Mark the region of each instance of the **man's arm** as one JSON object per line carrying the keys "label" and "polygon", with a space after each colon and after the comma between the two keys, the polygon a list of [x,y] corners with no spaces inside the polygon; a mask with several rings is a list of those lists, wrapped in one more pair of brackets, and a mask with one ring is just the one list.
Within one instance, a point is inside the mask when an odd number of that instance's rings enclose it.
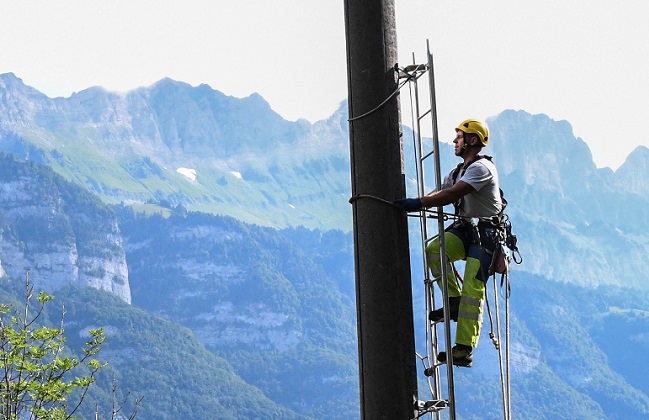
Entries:
{"label": "man's arm", "polygon": [[430,193],[420,198],[423,207],[427,208],[444,206],[455,202],[467,194],[476,191],[470,184],[460,180],[453,185],[452,187],[438,191]]}

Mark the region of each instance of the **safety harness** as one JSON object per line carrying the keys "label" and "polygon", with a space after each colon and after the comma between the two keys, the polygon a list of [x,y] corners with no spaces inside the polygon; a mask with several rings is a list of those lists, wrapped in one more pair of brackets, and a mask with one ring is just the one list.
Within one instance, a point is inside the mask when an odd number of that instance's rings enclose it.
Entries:
{"label": "safety harness", "polygon": [[[452,227],[463,229],[469,234],[472,242],[479,244],[490,254],[492,254],[492,259],[487,275],[490,276],[496,273],[503,274],[509,270],[509,264],[511,260],[519,264],[523,261],[517,246],[517,237],[512,231],[512,226],[508,216],[504,212],[508,203],[504,196],[503,190],[499,188],[502,207],[499,213],[488,220],[480,220],[477,226],[459,217],[464,200],[462,197],[454,203],[455,210],[455,214],[458,218]],[[487,159],[492,162],[492,157],[487,155],[478,155],[465,166],[461,161],[452,172],[451,177],[454,185],[456,183],[459,175],[462,170],[466,171],[472,164],[482,159]]]}
{"label": "safety harness", "polygon": [[[451,175],[453,183],[456,184],[459,173],[464,169],[465,172],[472,164],[482,159],[486,159],[492,162],[493,158],[487,155],[478,155],[465,166],[463,162],[460,162],[453,171]],[[500,196],[502,204],[501,210],[499,214],[503,214],[504,210],[508,203],[504,196],[503,190],[499,188]],[[454,203],[455,211],[455,215],[459,216],[460,209],[463,203],[463,198],[461,198]]]}

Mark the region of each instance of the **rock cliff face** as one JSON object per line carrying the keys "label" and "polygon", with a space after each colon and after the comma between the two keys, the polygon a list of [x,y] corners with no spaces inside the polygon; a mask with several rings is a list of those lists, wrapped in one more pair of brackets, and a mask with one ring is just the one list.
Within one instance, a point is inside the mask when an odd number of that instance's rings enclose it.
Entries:
{"label": "rock cliff face", "polygon": [[52,291],[70,284],[108,290],[130,304],[131,299],[126,261],[119,228],[113,212],[89,193],[63,180],[47,168],[37,166],[32,163],[17,161],[8,156],[0,156],[0,220],[2,227],[0,234],[0,263],[4,274],[14,279],[24,278],[27,269],[30,279],[37,288]]}
{"label": "rock cliff face", "polygon": [[502,186],[510,203],[506,211],[511,215],[520,240],[519,244],[525,256],[525,262],[519,269],[554,279],[592,287],[600,285],[621,285],[647,290],[646,282],[636,274],[647,269],[644,256],[649,252],[649,215],[645,210],[649,204],[646,183],[639,181],[649,178],[649,149],[639,146],[617,171],[596,168],[589,149],[583,140],[575,137],[567,121],[555,121],[544,115],[531,115],[523,111],[508,110],[489,120],[491,139],[487,152],[493,155],[500,172]]}
{"label": "rock cliff face", "polygon": [[[157,217],[143,218],[122,208],[120,218],[125,240],[125,247],[133,288],[134,303],[164,317],[178,321],[191,328],[207,347],[237,348],[243,345],[261,351],[295,351],[306,340],[303,319],[313,317],[308,312],[300,313],[308,305],[316,309],[321,305],[312,301],[322,293],[335,294],[338,287],[326,273],[320,273],[316,283],[311,272],[322,268],[315,265],[315,256],[299,255],[300,251],[277,230],[259,228],[253,229],[232,219],[191,213],[186,216],[173,215],[168,218]],[[331,254],[344,256],[332,271],[338,274],[350,263],[351,251],[347,246],[348,238],[340,234],[339,244],[343,249],[331,249]],[[344,281],[351,282],[351,267]],[[353,325],[347,324],[348,332],[353,332]],[[339,299],[349,299],[341,294]]]}

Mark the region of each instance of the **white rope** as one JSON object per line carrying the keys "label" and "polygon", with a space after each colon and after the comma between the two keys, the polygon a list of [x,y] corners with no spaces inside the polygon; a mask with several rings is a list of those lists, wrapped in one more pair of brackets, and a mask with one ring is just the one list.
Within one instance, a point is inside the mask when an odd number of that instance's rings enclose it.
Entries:
{"label": "white rope", "polygon": [[510,358],[510,335],[509,337],[510,329],[509,304],[510,295],[509,282],[509,270],[506,270],[503,275],[505,280],[505,320],[506,328],[505,326],[506,340],[506,379],[507,399],[506,397],[507,405],[507,420],[511,419],[511,391]]}
{"label": "white rope", "polygon": [[494,303],[496,314],[495,316],[496,320],[496,336],[497,340],[494,344],[498,352],[500,378],[503,414],[504,420],[509,420],[506,386],[506,382],[503,359],[503,353],[502,348],[500,315],[498,295],[498,290],[495,273],[493,276],[494,290]]}

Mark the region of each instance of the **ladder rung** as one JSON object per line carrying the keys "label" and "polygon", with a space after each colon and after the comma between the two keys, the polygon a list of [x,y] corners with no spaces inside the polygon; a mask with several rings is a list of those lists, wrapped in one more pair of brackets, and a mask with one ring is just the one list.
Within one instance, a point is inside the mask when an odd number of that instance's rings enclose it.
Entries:
{"label": "ladder rung", "polygon": [[431,151],[425,155],[421,158],[422,161],[427,158],[433,155],[434,153],[434,151],[435,150]]}
{"label": "ladder rung", "polygon": [[427,116],[430,112],[431,114],[431,109],[429,109],[429,110],[425,112],[425,113],[418,117],[419,120],[421,120]]}

